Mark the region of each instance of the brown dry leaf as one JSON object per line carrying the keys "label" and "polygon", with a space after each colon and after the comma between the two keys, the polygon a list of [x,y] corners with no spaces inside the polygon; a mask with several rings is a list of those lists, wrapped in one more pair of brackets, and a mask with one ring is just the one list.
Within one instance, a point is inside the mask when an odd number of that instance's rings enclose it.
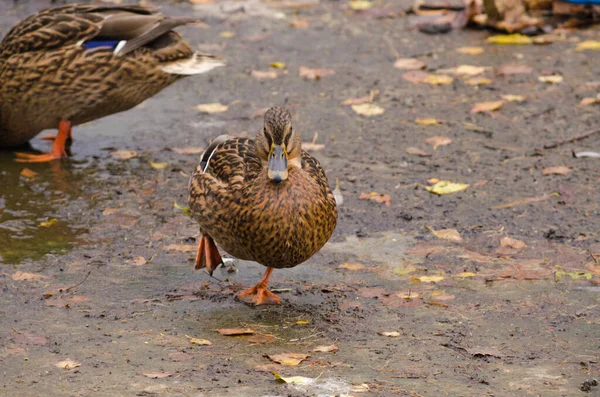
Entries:
{"label": "brown dry leaf", "polygon": [[193,245],[183,244],[171,244],[169,245],[164,247],[165,250],[173,251],[188,252],[193,252],[197,250],[197,246]]}
{"label": "brown dry leaf", "polygon": [[552,167],[548,167],[543,169],[542,174],[545,175],[566,175],[571,171],[568,167],[564,166],[554,166]]}
{"label": "brown dry leaf", "polygon": [[488,67],[469,65],[461,65],[454,68],[445,69],[441,69],[436,72],[438,73],[445,74],[449,74],[461,76],[473,76],[481,74],[485,72]]}
{"label": "brown dry leaf", "polygon": [[38,274],[19,271],[18,271],[11,275],[11,279],[15,281],[35,281],[45,279],[48,277],[43,275]]}
{"label": "brown dry leaf", "polygon": [[128,160],[137,156],[137,153],[134,151],[122,150],[118,150],[110,153],[111,157],[118,160]]}
{"label": "brown dry leaf", "polygon": [[276,337],[270,334],[256,334],[248,338],[248,343],[261,344],[270,343],[276,341],[277,339]]}
{"label": "brown dry leaf", "polygon": [[219,113],[224,112],[228,110],[228,106],[227,105],[223,105],[219,103],[209,103],[207,104],[200,104],[196,106],[196,110],[197,110],[203,113],[210,113],[208,114]]}
{"label": "brown dry leaf", "polygon": [[562,83],[564,79],[563,76],[559,75],[549,75],[545,76],[539,76],[538,79],[541,82],[551,84],[558,84]]}
{"label": "brown dry leaf", "polygon": [[248,328],[226,328],[222,329],[217,329],[215,330],[221,334],[221,335],[230,336],[247,335],[251,335],[256,333],[257,332],[253,330]]}
{"label": "brown dry leaf", "polygon": [[251,76],[260,80],[261,79],[275,79],[278,77],[277,72],[273,71],[274,70],[266,71],[262,71],[254,70],[251,72]]}
{"label": "brown dry leaf", "polygon": [[517,95],[507,94],[501,96],[503,100],[510,102],[522,102],[526,100],[526,97],[521,95]]}
{"label": "brown dry leaf", "polygon": [[289,366],[296,366],[309,357],[309,355],[297,353],[284,353],[282,354],[278,354],[264,355],[269,359],[274,362],[284,365]]}
{"label": "brown dry leaf", "polygon": [[400,59],[395,60],[394,67],[399,69],[414,70],[426,69],[427,65],[423,62],[417,59],[411,58],[400,58]]}
{"label": "brown dry leaf", "polygon": [[131,263],[136,266],[141,266],[146,264],[147,262],[147,260],[142,256],[136,256],[132,261],[131,259]]}
{"label": "brown dry leaf", "polygon": [[459,242],[463,240],[459,233],[456,229],[443,229],[437,230],[437,231],[431,228],[426,226],[427,229],[431,231],[432,234],[438,238],[450,241]]}
{"label": "brown dry leaf", "polygon": [[[595,98],[593,97],[587,97],[582,99],[580,103],[580,106],[585,106],[593,104],[600,103],[600,96],[599,96]],[[25,171],[25,170],[26,169],[22,170]],[[22,174],[23,176],[23,173]]]}
{"label": "brown dry leaf", "polygon": [[438,75],[433,75],[429,74],[423,81],[425,83],[433,85],[446,85],[451,84],[454,80],[454,78],[450,76],[442,74]]}
{"label": "brown dry leaf", "polygon": [[533,69],[531,66],[523,64],[507,64],[499,68],[497,73],[501,75],[527,74],[532,73]]}
{"label": "brown dry leaf", "polygon": [[354,112],[360,115],[368,117],[380,115],[384,113],[385,109],[376,105],[372,103],[362,103],[364,104],[353,105],[351,106]]}
{"label": "brown dry leaf", "polygon": [[212,345],[212,342],[206,339],[194,338],[190,338],[189,341],[191,344],[200,345]]}
{"label": "brown dry leaf", "polygon": [[169,359],[175,362],[179,362],[188,361],[194,358],[193,357],[193,356],[184,352],[173,352],[168,355]]}
{"label": "brown dry leaf", "polygon": [[176,153],[181,154],[198,154],[203,153],[205,149],[201,147],[186,147],[182,148],[172,147],[174,148],[170,148],[170,150]]}
{"label": "brown dry leaf", "polygon": [[474,77],[469,79],[465,81],[465,84],[478,86],[479,85],[486,85],[494,83],[491,79],[483,77],[479,76],[481,77]]}
{"label": "brown dry leaf", "polygon": [[301,19],[297,19],[290,22],[290,26],[294,28],[301,29],[305,29],[309,27],[309,22],[306,20]]}
{"label": "brown dry leaf", "polygon": [[405,80],[410,82],[414,84],[419,84],[423,82],[429,75],[428,73],[418,70],[413,70],[402,74],[402,78]]}
{"label": "brown dry leaf", "polygon": [[399,337],[401,334],[399,332],[395,331],[381,331],[377,334],[388,337]]}
{"label": "brown dry leaf", "polygon": [[526,244],[522,241],[508,237],[503,237],[500,241],[501,248],[502,247],[506,247],[515,249],[519,250],[525,248]]}
{"label": "brown dry leaf", "polygon": [[500,109],[505,102],[502,100],[499,101],[483,102],[475,104],[471,110],[471,113],[474,114],[494,111]]}
{"label": "brown dry leaf", "polygon": [[414,120],[416,121],[415,122],[420,125],[437,125],[442,124],[442,121],[439,120],[434,118],[418,118]]}
{"label": "brown dry leaf", "polygon": [[386,194],[382,194],[377,192],[373,192],[367,193],[362,192],[359,197],[359,199],[364,200],[371,200],[380,203],[384,204],[388,207],[390,207],[391,203],[391,198],[390,196]]}
{"label": "brown dry leaf", "polygon": [[448,137],[436,136],[425,139],[425,143],[433,145],[433,149],[436,150],[439,146],[443,146],[448,145],[452,143],[452,139]]}
{"label": "brown dry leaf", "polygon": [[338,265],[338,269],[345,269],[353,271],[363,270],[367,267],[365,265],[356,263],[345,263],[339,266]]}
{"label": "brown dry leaf", "polygon": [[70,370],[75,368],[81,366],[81,363],[78,362],[70,359],[66,359],[66,360],[56,363],[55,366],[62,369]]}
{"label": "brown dry leaf", "polygon": [[331,69],[327,69],[309,68],[304,66],[300,66],[299,71],[299,76],[314,80],[318,79],[335,74],[335,70]]}
{"label": "brown dry leaf", "polygon": [[314,352],[331,352],[339,350],[339,349],[336,345],[332,345],[326,346],[322,345],[324,346],[318,346],[313,349]]}
{"label": "brown dry leaf", "polygon": [[149,372],[141,374],[149,378],[154,379],[159,379],[166,378],[172,376],[172,374],[171,373],[163,372]]}
{"label": "brown dry leaf", "polygon": [[552,197],[556,197],[560,195],[557,193],[551,193],[551,194],[540,196],[526,198],[522,199],[512,202],[504,204],[496,205],[489,208],[494,209],[504,209],[522,205],[526,205],[531,203],[543,201],[550,199]]}
{"label": "brown dry leaf", "polygon": [[483,53],[484,49],[483,47],[461,47],[456,49],[456,51],[462,54],[473,55],[478,55]]}
{"label": "brown dry leaf", "polygon": [[21,172],[20,171],[20,175],[26,178],[33,178],[38,174],[32,170],[28,168],[23,168]]}
{"label": "brown dry leaf", "polygon": [[363,104],[365,103],[369,103],[373,100],[372,99],[370,95],[369,95],[357,98],[350,98],[342,102],[341,103],[342,106],[355,105]]}
{"label": "brown dry leaf", "polygon": [[432,154],[426,152],[418,148],[414,147],[407,147],[405,150],[406,153],[410,155],[415,155],[423,157],[428,157],[432,155]]}

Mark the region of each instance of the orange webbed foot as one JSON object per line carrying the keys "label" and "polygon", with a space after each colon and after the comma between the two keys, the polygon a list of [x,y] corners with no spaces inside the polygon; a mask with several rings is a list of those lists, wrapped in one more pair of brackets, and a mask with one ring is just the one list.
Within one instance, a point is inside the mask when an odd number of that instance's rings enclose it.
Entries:
{"label": "orange webbed foot", "polygon": [[15,154],[18,158],[14,160],[18,162],[29,163],[33,163],[48,162],[60,159],[68,156],[64,155],[52,153],[40,154],[32,154],[16,152]]}
{"label": "orange webbed foot", "polygon": [[242,292],[238,294],[236,298],[239,300],[249,304],[260,305],[264,304],[277,305],[281,304],[281,298],[275,294],[271,292],[264,286],[257,285]]}

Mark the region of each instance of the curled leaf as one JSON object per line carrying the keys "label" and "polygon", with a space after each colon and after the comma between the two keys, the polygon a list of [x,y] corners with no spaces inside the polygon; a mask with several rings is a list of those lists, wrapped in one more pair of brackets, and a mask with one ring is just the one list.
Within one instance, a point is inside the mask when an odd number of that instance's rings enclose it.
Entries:
{"label": "curled leaf", "polygon": [[600,50],[600,41],[592,40],[587,40],[577,44],[576,49],[576,51],[595,50]]}
{"label": "curled leaf", "polygon": [[399,69],[414,70],[424,69],[428,66],[425,63],[417,59],[413,58],[400,58],[395,61],[394,66],[394,67]]}
{"label": "curled leaf", "polygon": [[483,102],[475,104],[471,110],[471,113],[474,114],[494,111],[500,109],[504,103],[504,100],[499,100],[501,101]]}
{"label": "curled leaf", "polygon": [[271,373],[273,374],[277,381],[279,381],[290,384],[303,385],[308,385],[314,383],[314,379],[300,376],[284,377],[280,376],[278,373],[272,372]]}
{"label": "curled leaf", "polygon": [[559,75],[548,75],[546,76],[539,76],[538,79],[541,83],[542,82],[550,84],[558,84],[562,83],[564,79],[563,76]]}
{"label": "curled leaf", "polygon": [[196,106],[196,110],[200,111],[200,112],[212,114],[215,113],[219,113],[224,112],[228,110],[228,106],[227,105],[223,105],[219,103],[209,103],[207,104],[200,104]]}
{"label": "curled leaf", "polygon": [[545,175],[566,175],[571,171],[568,167],[564,166],[554,166],[552,167],[548,167],[543,169],[542,174]]}
{"label": "curled leaf", "polygon": [[166,162],[150,162],[150,165],[154,168],[159,170],[164,169],[168,166],[168,163]]}
{"label": "curled leaf", "polygon": [[212,342],[206,339],[192,338],[190,338],[189,341],[191,344],[198,345],[212,345]]}
{"label": "curled leaf", "polygon": [[457,242],[461,242],[462,238],[459,233],[456,229],[445,229],[435,230],[431,228],[427,227],[427,229],[431,231],[432,234],[438,238],[451,241]]}
{"label": "curled leaf", "polygon": [[430,74],[423,80],[423,82],[428,84],[435,85],[446,85],[451,84],[454,80],[454,78],[450,76],[442,74],[438,75]]}
{"label": "curled leaf", "polygon": [[33,178],[38,174],[32,170],[28,168],[23,168],[21,172],[20,171],[20,175],[26,178]]}
{"label": "curled leaf", "polygon": [[399,332],[395,331],[380,331],[382,332],[378,332],[378,334],[383,336],[390,337],[399,337],[401,334]]}
{"label": "curled leaf", "polygon": [[484,50],[483,47],[461,47],[456,49],[456,51],[462,54],[473,55],[477,55],[482,54]]}
{"label": "curled leaf", "polygon": [[368,117],[380,115],[384,113],[385,109],[371,103],[362,103],[364,104],[353,105],[351,106],[352,108],[357,114]]}
{"label": "curled leaf", "polygon": [[438,125],[443,123],[441,121],[434,118],[418,118],[414,120],[416,121],[415,122],[420,125]]}
{"label": "curled leaf", "polygon": [[521,34],[515,33],[517,34],[503,35],[497,35],[489,37],[486,41],[489,43],[509,45],[521,45],[532,44],[533,40],[529,37]]}
{"label": "curled leaf", "polygon": [[39,226],[44,227],[49,227],[53,225],[57,222],[57,219],[55,218],[53,218],[46,221],[42,222],[41,222]]}
{"label": "curled leaf", "polygon": [[309,355],[297,353],[286,353],[282,354],[278,354],[266,355],[267,358],[277,363],[288,366],[296,366],[309,357]]}
{"label": "curled leaf", "polygon": [[452,181],[443,180],[438,182],[434,185],[430,187],[425,187],[429,192],[440,195],[450,194],[454,193],[459,192],[468,188],[468,184],[450,182]]}
{"label": "curled leaf", "polygon": [[525,96],[519,95],[515,95],[507,94],[501,96],[503,100],[510,102],[522,102],[526,100]]}
{"label": "curled leaf", "polygon": [[284,69],[286,66],[286,64],[282,62],[271,62],[270,65],[270,67],[277,69]]}

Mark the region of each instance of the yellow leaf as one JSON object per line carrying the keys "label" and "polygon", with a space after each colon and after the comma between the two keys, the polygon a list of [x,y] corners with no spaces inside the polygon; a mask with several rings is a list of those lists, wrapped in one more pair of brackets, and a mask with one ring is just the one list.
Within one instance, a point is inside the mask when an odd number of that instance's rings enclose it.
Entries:
{"label": "yellow leaf", "polygon": [[351,107],[357,114],[368,117],[380,115],[384,113],[385,109],[374,104],[370,103],[363,103],[365,104],[352,105]]}
{"label": "yellow leaf", "polygon": [[502,101],[483,102],[475,104],[471,110],[471,113],[474,114],[494,111],[500,109],[504,103],[503,99]]}
{"label": "yellow leaf", "polygon": [[454,79],[453,77],[446,75],[442,74],[438,75],[429,74],[423,81],[423,82],[434,85],[447,85],[452,83]]}
{"label": "yellow leaf", "polygon": [[195,338],[190,338],[190,340],[189,340],[191,344],[200,345],[212,345],[212,342],[208,341],[210,340]]}
{"label": "yellow leaf", "polygon": [[431,187],[425,187],[429,192],[440,195],[450,194],[458,192],[467,189],[469,185],[461,183],[456,183],[445,180],[441,180]]}
{"label": "yellow leaf", "polygon": [[28,168],[23,168],[20,174],[22,176],[26,178],[33,178],[38,174],[32,170]]}
{"label": "yellow leaf", "polygon": [[491,79],[483,77],[473,77],[465,81],[465,84],[470,85],[487,85],[492,83],[493,82]]}
{"label": "yellow leaf", "polygon": [[224,112],[228,110],[228,106],[227,105],[223,105],[219,103],[210,103],[208,104],[201,104],[196,106],[196,109],[201,112],[206,113],[219,113]]}
{"label": "yellow leaf", "polygon": [[562,83],[564,79],[563,76],[559,75],[549,75],[545,76],[539,76],[538,79],[541,82],[552,84],[558,84]]}
{"label": "yellow leaf", "polygon": [[461,272],[463,273],[456,274],[455,277],[463,279],[467,278],[471,278],[475,276],[476,274],[472,272]]}
{"label": "yellow leaf", "polygon": [[421,277],[412,276],[410,280],[419,282],[428,283],[433,283],[438,282],[443,280],[445,278],[442,276],[419,276]]}
{"label": "yellow leaf", "polygon": [[447,137],[436,136],[425,139],[425,143],[433,145],[433,149],[435,150],[440,146],[444,146],[448,145],[452,143],[452,139]]}
{"label": "yellow leaf", "polygon": [[174,206],[175,208],[184,212],[189,212],[190,210],[189,206],[184,206],[180,205],[176,202],[174,202]]}
{"label": "yellow leaf", "polygon": [[278,381],[281,381],[285,383],[291,384],[302,385],[306,385],[311,384],[315,381],[311,378],[303,377],[301,376],[283,377],[278,374],[274,372],[271,372]]}
{"label": "yellow leaf", "polygon": [[455,68],[445,69],[441,69],[436,72],[441,73],[446,73],[456,75],[474,76],[485,72],[486,67],[470,65],[461,65]]}
{"label": "yellow leaf", "polygon": [[484,49],[481,47],[459,47],[461,48],[457,48],[457,52],[462,53],[460,54],[474,55],[478,55],[482,53],[483,53]]}
{"label": "yellow leaf", "polygon": [[394,67],[399,69],[414,70],[424,69],[427,67],[425,63],[417,59],[413,58],[400,58],[400,59],[395,60]]}
{"label": "yellow leaf", "polygon": [[587,40],[577,44],[576,51],[595,50],[600,50],[600,41],[592,40]]}
{"label": "yellow leaf", "polygon": [[282,62],[271,62],[270,65],[270,67],[277,69],[284,69],[286,66],[286,64]]}
{"label": "yellow leaf", "polygon": [[399,337],[401,334],[399,332],[395,331],[381,331],[383,332],[378,332],[378,334],[383,336],[390,337]]}
{"label": "yellow leaf", "polygon": [[298,325],[305,325],[310,324],[310,320],[297,320],[296,323]]}
{"label": "yellow leaf", "polygon": [[349,3],[350,8],[354,10],[365,10],[370,8],[373,6],[373,2],[365,0],[350,0]]}
{"label": "yellow leaf", "polygon": [[219,34],[219,35],[224,38],[231,38],[235,36],[235,32],[229,31],[224,31]]}
{"label": "yellow leaf", "polygon": [[419,119],[415,119],[415,122],[420,125],[435,125],[442,124],[442,122],[441,121],[434,118],[417,118]]}
{"label": "yellow leaf", "polygon": [[533,40],[529,37],[516,33],[518,34],[502,35],[497,35],[489,37],[486,41],[489,43],[502,44],[517,45],[532,44]]}
{"label": "yellow leaf", "polygon": [[53,225],[57,222],[57,219],[55,218],[53,218],[46,221],[42,222],[41,222],[39,226],[44,227],[49,227]]}
{"label": "yellow leaf", "polygon": [[163,169],[167,167],[168,163],[166,162],[150,162],[150,164],[153,168],[158,169]]}
{"label": "yellow leaf", "polygon": [[436,177],[432,178],[431,178],[427,180],[427,183],[431,184],[435,184],[439,182],[439,178],[434,178]]}
{"label": "yellow leaf", "polygon": [[276,354],[266,355],[267,358],[277,363],[288,366],[296,366],[309,357],[309,355],[296,353],[286,353],[282,354]]}
{"label": "yellow leaf", "polygon": [[118,160],[127,160],[133,158],[137,156],[137,153],[134,151],[122,150],[118,150],[110,153],[110,155],[114,158]]}
{"label": "yellow leaf", "polygon": [[407,264],[409,265],[404,266],[400,266],[395,268],[391,270],[392,273],[397,275],[401,277],[414,272],[418,271],[419,269],[411,263]]}
{"label": "yellow leaf", "polygon": [[519,95],[506,94],[501,96],[502,98],[503,99],[509,102],[522,102],[526,100],[525,96]]}
{"label": "yellow leaf", "polygon": [[441,229],[436,231],[431,228],[426,226],[426,228],[432,232],[432,234],[438,238],[451,241],[458,242],[462,241],[462,238],[459,233],[456,229]]}

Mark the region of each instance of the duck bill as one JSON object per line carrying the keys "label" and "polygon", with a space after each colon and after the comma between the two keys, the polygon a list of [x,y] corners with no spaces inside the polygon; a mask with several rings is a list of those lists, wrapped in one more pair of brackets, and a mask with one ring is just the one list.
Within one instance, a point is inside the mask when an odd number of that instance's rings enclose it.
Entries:
{"label": "duck bill", "polygon": [[280,145],[274,145],[271,150],[269,155],[268,168],[268,175],[269,179],[276,183],[280,183],[288,178],[288,170],[287,153],[284,146]]}

